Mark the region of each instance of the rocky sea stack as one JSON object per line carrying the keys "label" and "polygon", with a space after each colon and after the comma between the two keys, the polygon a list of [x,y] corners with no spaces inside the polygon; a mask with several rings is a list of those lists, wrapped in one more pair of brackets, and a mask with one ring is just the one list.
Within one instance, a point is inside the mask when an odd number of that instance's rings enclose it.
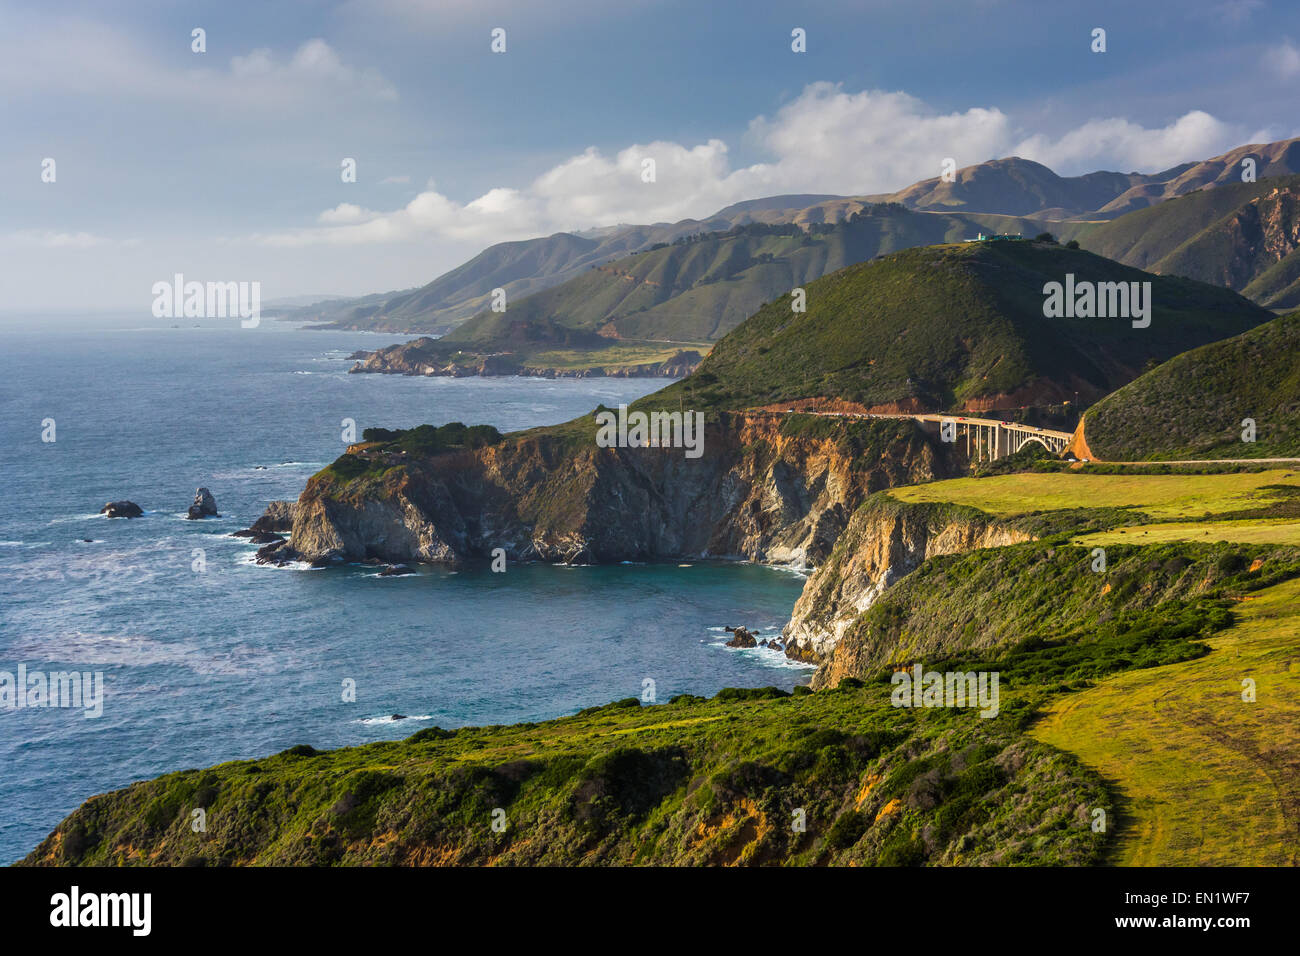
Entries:
{"label": "rocky sea stack", "polygon": [[196,491],[192,505],[188,508],[187,519],[194,520],[210,517],[220,517],[214,497],[206,487],[200,487]]}

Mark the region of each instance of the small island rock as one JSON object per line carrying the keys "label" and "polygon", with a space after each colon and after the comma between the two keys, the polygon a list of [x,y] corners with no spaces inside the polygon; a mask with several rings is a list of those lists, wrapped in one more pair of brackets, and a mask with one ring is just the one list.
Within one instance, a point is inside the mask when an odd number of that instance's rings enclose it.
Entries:
{"label": "small island rock", "polygon": [[143,515],[143,510],[136,504],[128,500],[120,500],[106,503],[100,512],[110,518],[135,518]]}

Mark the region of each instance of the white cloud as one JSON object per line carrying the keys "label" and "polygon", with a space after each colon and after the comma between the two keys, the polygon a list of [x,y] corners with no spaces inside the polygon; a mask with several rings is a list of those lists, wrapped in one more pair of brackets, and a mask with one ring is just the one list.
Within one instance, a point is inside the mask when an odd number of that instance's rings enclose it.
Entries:
{"label": "white cloud", "polygon": [[1288,38],[1279,45],[1266,50],[1264,60],[1269,69],[1278,76],[1284,79],[1293,78],[1300,74],[1300,49]]}
{"label": "white cloud", "polygon": [[337,206],[321,212],[318,217],[318,222],[329,224],[347,224],[367,221],[375,217],[376,213],[351,203],[341,203]]}
{"label": "white cloud", "polygon": [[1202,111],[1193,110],[1163,128],[1149,129],[1123,119],[1094,119],[1058,138],[1037,135],[1027,138],[1016,147],[1017,155],[1043,163],[1058,172],[1081,172],[1086,169],[1117,168],[1121,171],[1158,171],[1192,159],[1203,159],[1228,150],[1239,142],[1240,131]]}
{"label": "white cloud", "polygon": [[[464,241],[493,242],[616,223],[670,221],[706,215],[732,202],[783,193],[814,192],[859,195],[891,192],[939,173],[943,160],[951,156],[960,168],[1009,154],[1037,160],[1066,175],[1102,168],[1153,171],[1220,153],[1241,141],[1241,131],[1200,110],[1191,111],[1162,127],[1149,128],[1122,118],[1093,118],[1060,135],[1024,134],[1001,109],[978,107],[946,114],[903,92],[865,91],[850,94],[834,83],[814,83],[770,118],[760,115],[749,124],[748,143],[769,156],[769,161],[732,169],[727,143],[715,138],[694,146],[665,141],[631,145],[609,156],[593,146],[545,171],[524,187],[498,187],[467,203],[456,202],[431,183],[402,209],[374,213],[346,203],[320,214],[317,226],[249,237],[258,244],[285,246],[385,242],[432,237]],[[642,181],[643,160],[654,159],[655,181]]]}

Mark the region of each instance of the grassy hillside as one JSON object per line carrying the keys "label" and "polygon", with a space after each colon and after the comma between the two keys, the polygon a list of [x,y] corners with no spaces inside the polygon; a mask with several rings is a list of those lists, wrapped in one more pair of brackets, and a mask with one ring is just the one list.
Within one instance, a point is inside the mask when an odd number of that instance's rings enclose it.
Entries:
{"label": "grassy hillside", "polygon": [[[971,710],[890,707],[888,685],[847,683],[839,690],[791,696],[775,690],[723,691],[712,700],[684,696],[661,706],[641,707],[635,698],[539,724],[422,731],[407,739],[321,753],[302,745],[270,758],[172,774],[88,801],[24,862],[51,865],[704,865],[759,864],[849,865],[1000,864],[1086,865],[1100,857],[1106,835],[1092,833],[1080,808],[1108,804],[1103,787],[1068,758],[1023,736],[1028,700],[1002,698],[999,717],[984,720]],[[207,831],[196,834],[189,825],[195,808],[206,810]]]}
{"label": "grassy hillside", "polygon": [[[1034,738],[1071,752],[1114,783],[1122,828],[1109,860],[1125,866],[1293,866],[1300,862],[1295,837],[1295,808],[1300,805],[1300,680],[1292,663],[1300,643],[1300,581],[1293,580],[1252,594],[1237,610],[1238,623],[1207,641],[1212,653],[1197,660],[1115,676],[1079,693],[1058,700],[1031,732]],[[1247,676],[1256,681],[1256,701],[1242,700],[1242,680]]]}
{"label": "grassy hillside", "polygon": [[667,245],[617,261],[596,265],[582,275],[559,286],[519,300],[511,300],[505,313],[483,312],[446,337],[447,344],[490,346],[509,344],[526,328],[532,338],[544,338],[546,329],[575,329],[628,339],[679,342],[713,341],[730,331],[767,302],[825,274],[879,255],[910,247],[973,238],[979,231],[1033,229],[1033,223],[998,218],[994,225],[967,217],[916,214],[898,206],[873,206],[840,224],[816,227],[809,233],[796,226],[754,224]]}
{"label": "grassy hillside", "polygon": [[[1300,312],[1265,323],[1243,334],[1178,355],[1104,399],[1086,413],[1085,436],[1089,447],[1100,460],[1300,457],[1300,349]],[[1253,417],[1257,430],[1255,443],[1242,441],[1242,420]]]}
{"label": "grassy hillside", "polygon": [[[1300,480],[1290,471],[1253,475],[1138,476],[1089,474],[1021,475],[940,482],[888,492],[893,498],[1039,521],[1048,525],[1082,500],[1105,509],[1103,523],[1114,522],[1117,507],[1143,523],[1082,535],[1066,545],[1068,534],[1040,542],[930,561],[889,590],[856,624],[841,646],[858,645],[874,667],[904,636],[913,652],[946,624],[954,643],[1012,642],[1054,650],[1054,662],[1073,689],[1054,698],[1029,728],[1029,736],[1075,755],[1105,778],[1116,802],[1107,810],[1114,835],[1104,860],[1119,865],[1294,865],[1294,813],[1300,799],[1300,724],[1297,719],[1300,679],[1291,663],[1300,644],[1300,536]],[[1285,527],[1287,547],[1269,547],[1249,530]],[[1094,668],[1113,656],[1148,664],[1106,674]],[[1107,548],[1108,568],[1100,574],[1091,567],[1094,546]],[[1016,677],[1015,651],[997,658],[1004,673]],[[1243,700],[1244,678],[1254,681],[1255,700]],[[1094,522],[1076,517],[1073,533]]]}
{"label": "grassy hillside", "polygon": [[[1134,520],[1186,517],[1200,499],[1215,518],[1255,504],[1271,516],[1291,499],[1264,484],[1277,476],[1126,476],[1066,474],[939,482],[889,493],[1021,516],[1047,529],[1065,514],[1071,527],[1039,541],[931,559],[885,592],[840,642],[856,645],[856,673],[821,691],[727,690],[708,700],[686,695],[649,707],[632,698],[542,723],[420,731],[407,739],[321,753],[305,744],[266,758],[174,773],[91,799],[66,819],[23,863],[27,865],[1062,865],[1128,863],[1286,863],[1295,860],[1290,825],[1300,744],[1295,733],[1298,550],[1222,543],[1115,544],[1105,574],[1090,570],[1091,552],[1068,541],[1076,531],[1113,526],[1127,508]],[[890,705],[889,660],[922,660],[928,669],[1000,672],[999,714],[990,720],[962,707],[901,708]],[[1257,679],[1259,703],[1247,706],[1239,698],[1243,675]],[[1107,830],[1092,831],[1097,809],[1106,812]],[[190,823],[202,807],[207,829],[196,833]],[[1105,509],[1080,513],[1081,499]]]}
{"label": "grassy hillside", "polygon": [[[794,313],[789,292],[768,305],[719,342],[694,375],[643,401],[673,406],[742,408],[811,397],[829,397],[871,406],[900,402],[924,410],[991,407],[1008,408],[1067,400],[1092,401],[1135,378],[1147,363],[1165,360],[1190,347],[1236,334],[1267,320],[1270,314],[1232,292],[1177,278],[1152,276],[1083,251],[1039,242],[992,242],[916,248],[841,270],[806,285],[807,312]],[[1043,316],[1044,283],[1063,280],[1068,272],[1086,281],[1151,281],[1154,306],[1151,327],[1136,329],[1126,319],[1048,319]]]}
{"label": "grassy hillside", "polygon": [[1232,288],[1270,308],[1295,308],[1300,302],[1300,176],[1288,176],[1249,183],[1232,183],[1205,189],[1127,215],[1108,223],[1084,227],[1075,234],[1085,248],[1121,262],[1161,274],[1178,275]]}

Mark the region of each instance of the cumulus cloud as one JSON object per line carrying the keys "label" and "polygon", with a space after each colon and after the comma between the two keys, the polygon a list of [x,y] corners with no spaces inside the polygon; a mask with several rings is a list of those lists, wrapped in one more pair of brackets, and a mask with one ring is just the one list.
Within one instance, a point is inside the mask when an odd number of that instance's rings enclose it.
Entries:
{"label": "cumulus cloud", "polygon": [[1016,148],[1017,155],[1040,162],[1059,172],[1080,172],[1102,166],[1128,171],[1153,171],[1168,168],[1191,159],[1202,159],[1227,150],[1235,144],[1240,131],[1202,111],[1194,110],[1162,128],[1150,129],[1123,119],[1093,119],[1058,138],[1036,135],[1023,140]]}
{"label": "cumulus cloud", "polygon": [[[1095,118],[1061,134],[1025,133],[1003,111],[989,106],[945,113],[906,93],[879,91],[847,92],[833,83],[814,83],[770,117],[760,116],[750,122],[745,141],[768,160],[733,168],[728,144],[717,138],[692,146],[666,141],[630,145],[610,155],[592,146],[547,170],[522,187],[495,187],[470,202],[457,202],[431,184],[401,209],[373,213],[345,203],[320,215],[316,226],[251,237],[257,243],[285,246],[379,242],[429,237],[493,242],[624,222],[672,221],[706,215],[731,202],[784,193],[812,192],[863,195],[891,192],[938,173],[948,157],[961,167],[1011,154],[1034,159],[1065,175],[1101,168],[1154,171],[1221,152],[1240,142],[1241,131],[1202,111],[1192,111],[1162,127],[1149,128],[1122,118]],[[654,181],[646,181],[647,161],[653,161]]]}
{"label": "cumulus cloud", "polygon": [[337,206],[321,212],[318,217],[318,222],[329,224],[342,224],[364,222],[373,218],[378,214],[351,203],[341,203]]}

